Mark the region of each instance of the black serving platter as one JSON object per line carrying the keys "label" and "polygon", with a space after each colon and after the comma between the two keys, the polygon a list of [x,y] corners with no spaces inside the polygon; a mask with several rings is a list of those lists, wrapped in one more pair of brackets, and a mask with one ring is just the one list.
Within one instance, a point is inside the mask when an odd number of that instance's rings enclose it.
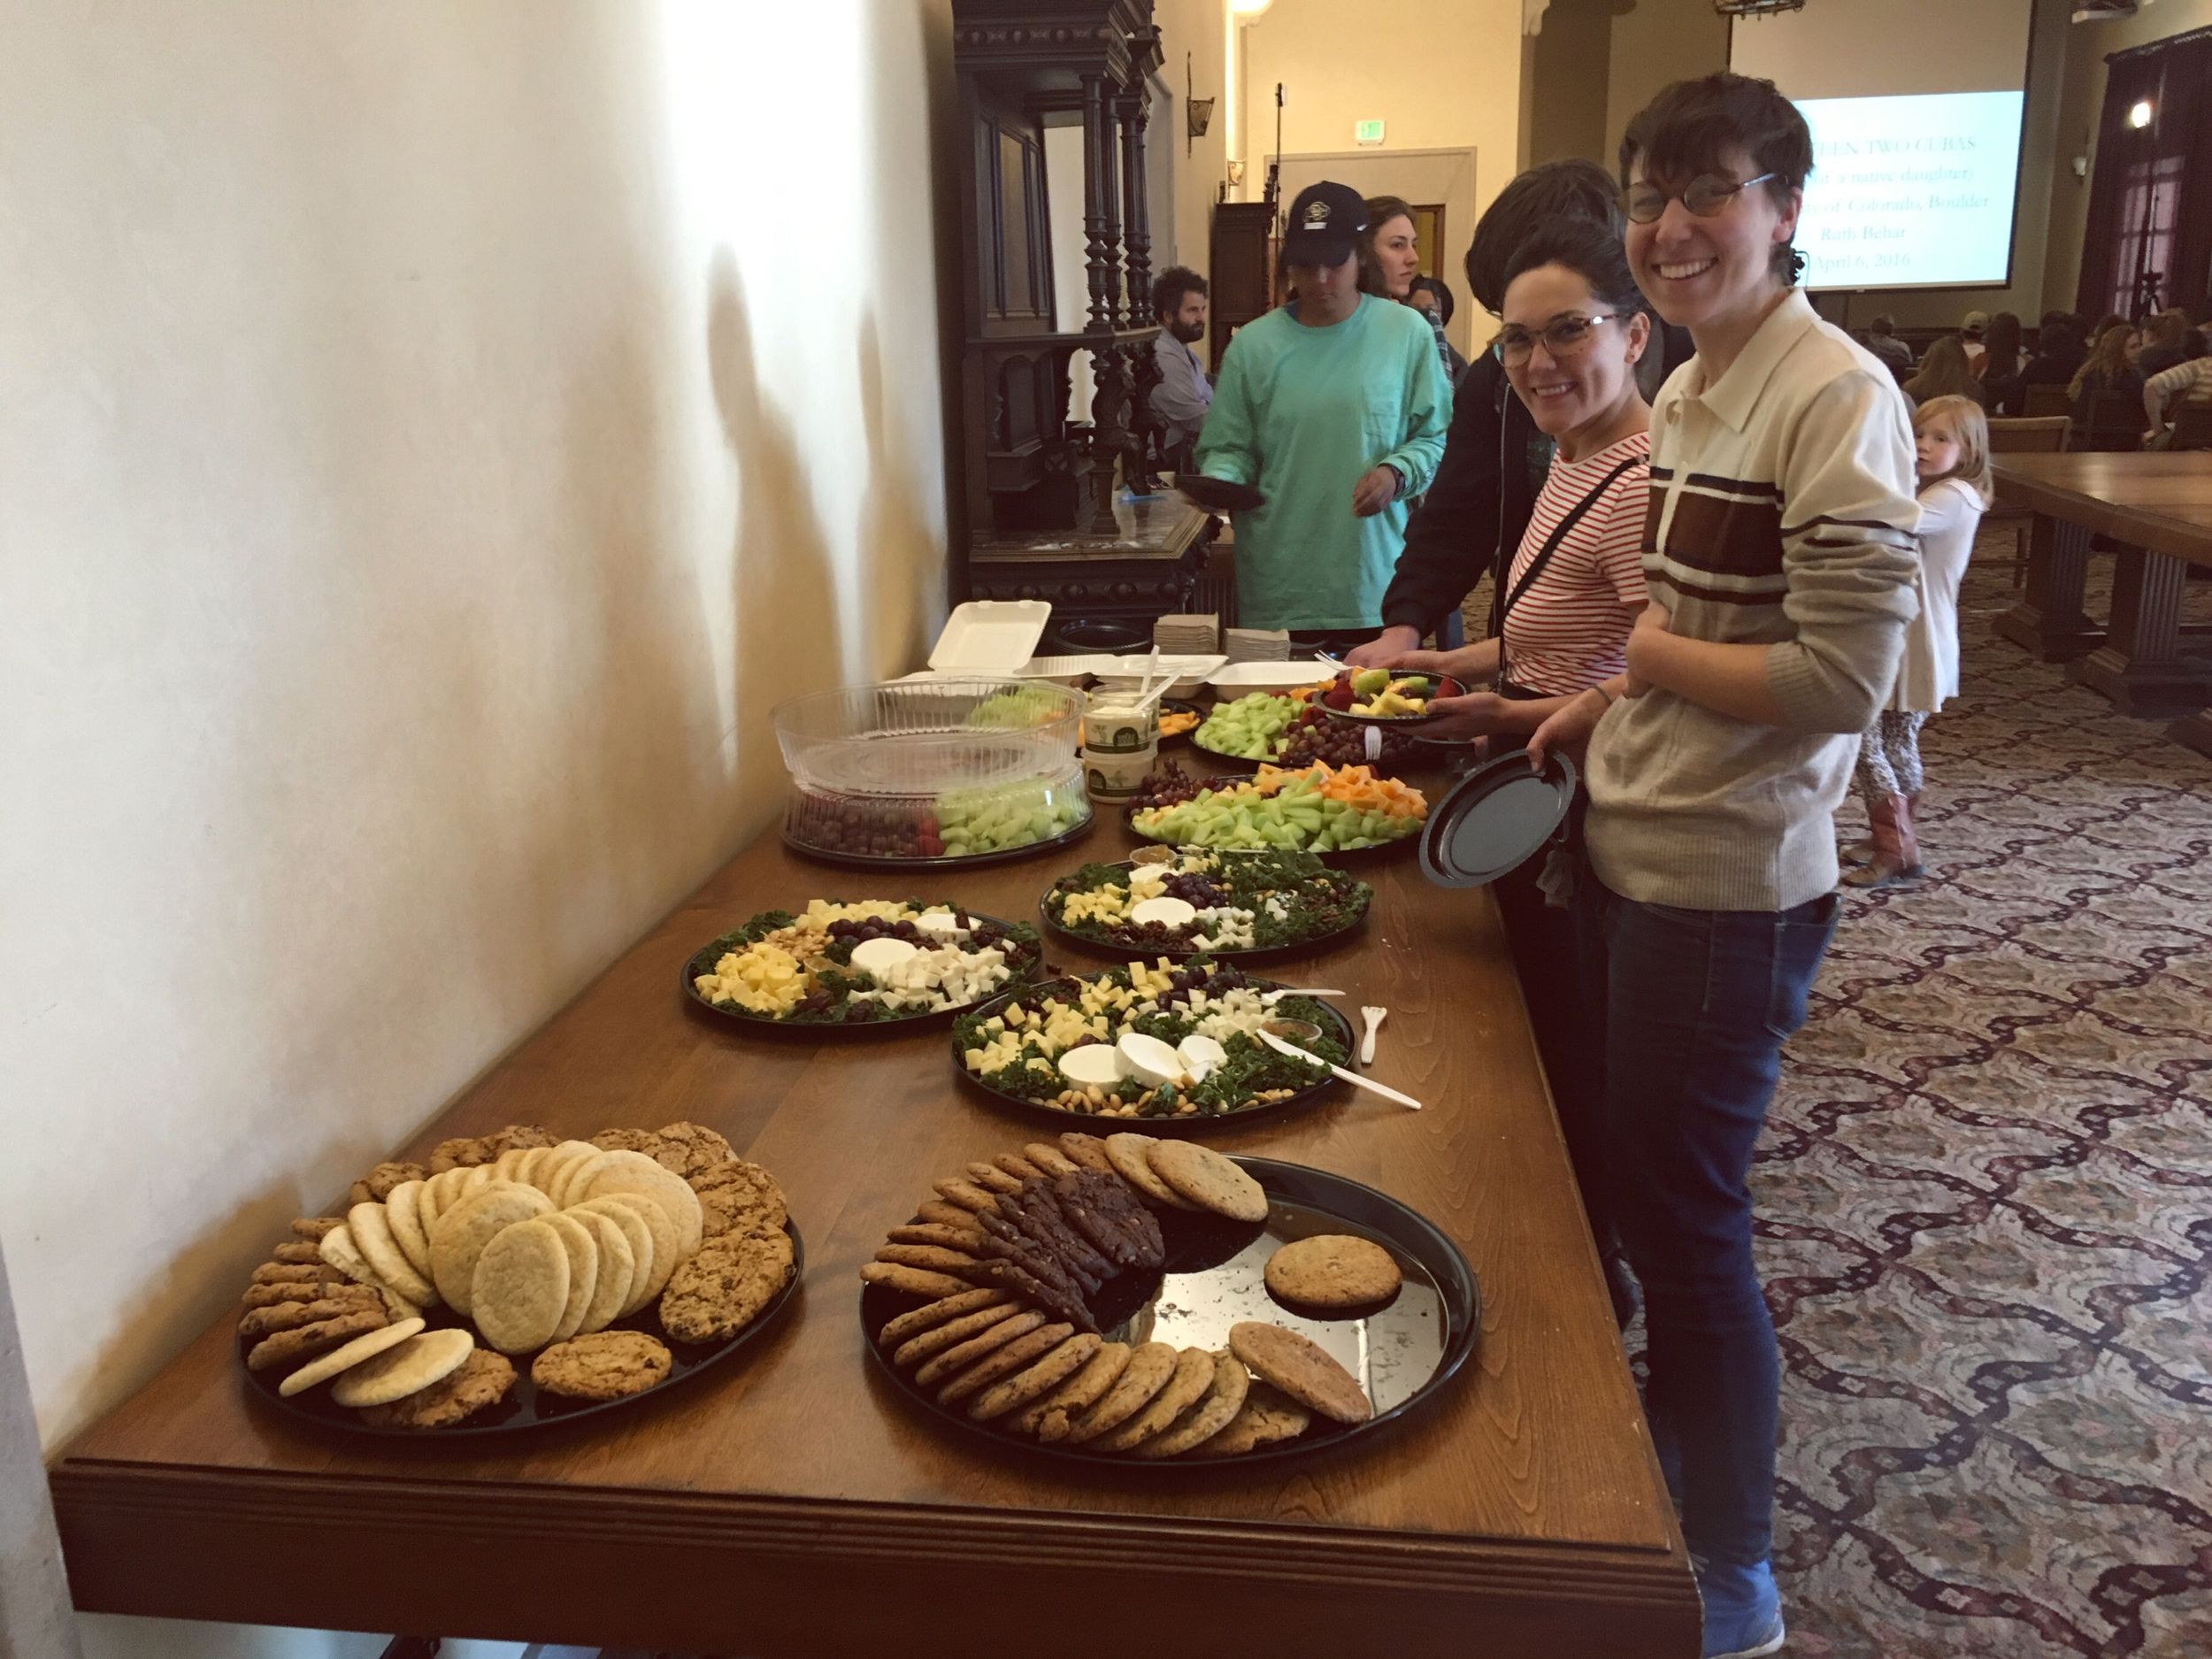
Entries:
{"label": "black serving platter", "polygon": [[854,853],[822,848],[795,836],[787,826],[782,832],[783,842],[790,850],[810,860],[842,867],[882,871],[923,872],[978,868],[1020,861],[1078,842],[1088,835],[1096,824],[1095,811],[1092,816],[1056,836],[990,853],[935,857]]}
{"label": "black serving platter", "polygon": [[[1441,717],[1425,711],[1419,715],[1384,716],[1355,713],[1333,708],[1317,697],[1314,702],[1328,718],[1356,723],[1390,727],[1410,727],[1427,723]],[[1437,689],[1429,701],[1438,697],[1455,697],[1467,695],[1469,687],[1450,675],[1431,673],[1425,676],[1435,682]],[[1411,677],[1393,672],[1393,679]]]}
{"label": "black serving platter", "polygon": [[[1129,961],[1152,961],[1163,956],[1180,961],[1201,955],[1245,963],[1288,960],[1325,949],[1357,933],[1365,924],[1368,913],[1364,908],[1350,923],[1329,932],[1278,945],[1245,949],[1140,946],[1097,939],[1064,926],[1055,917],[1048,900],[1058,889],[1056,882],[1040,895],[1037,908],[1046,935],[1068,946]],[[1126,872],[1133,868],[1133,861],[1118,861],[1109,867]],[[1233,850],[1218,856],[1233,856]]]}
{"label": "black serving platter", "polygon": [[[1477,1278],[1460,1249],[1433,1225],[1400,1201],[1342,1176],[1276,1160],[1240,1156],[1233,1159],[1267,1191],[1271,1205],[1265,1223],[1247,1225],[1215,1217],[1170,1212],[1158,1216],[1169,1254],[1164,1272],[1111,1279],[1089,1303],[1106,1340],[1225,1349],[1232,1324],[1250,1320],[1278,1323],[1320,1342],[1361,1381],[1376,1415],[1360,1425],[1338,1425],[1317,1415],[1302,1436],[1233,1457],[1145,1459],[1033,1441],[992,1423],[977,1423],[960,1406],[946,1407],[895,1368],[874,1338],[885,1324],[926,1300],[877,1286],[864,1286],[859,1302],[864,1347],[888,1386],[926,1417],[987,1448],[1094,1468],[1110,1466],[1169,1476],[1194,1470],[1226,1471],[1310,1456],[1369,1440],[1439,1397],[1477,1349],[1482,1302]],[[1279,1245],[1323,1232],[1369,1238],[1393,1255],[1405,1279],[1398,1295],[1381,1308],[1331,1318],[1292,1309],[1271,1297],[1262,1279],[1265,1259]]]}
{"label": "black serving platter", "polygon": [[[573,1399],[539,1391],[529,1372],[530,1355],[513,1359],[518,1379],[504,1399],[451,1427],[429,1429],[376,1426],[364,1421],[357,1411],[334,1403],[328,1381],[288,1398],[278,1393],[287,1368],[273,1367],[259,1373],[245,1369],[245,1356],[253,1340],[240,1337],[236,1353],[249,1387],[275,1409],[297,1420],[355,1434],[421,1445],[511,1437],[557,1427],[646,1405],[730,1360],[775,1325],[803,1279],[803,1246],[795,1221],[787,1219],[784,1229],[791,1241],[793,1260],[787,1281],[749,1325],[726,1340],[712,1344],[683,1343],[668,1334],[658,1320],[657,1305],[610,1325],[609,1330],[642,1332],[667,1344],[672,1366],[665,1380],[641,1393],[607,1402]],[[426,1311],[426,1330],[467,1325],[470,1322],[443,1304]]]}
{"label": "black serving platter", "polygon": [[[1160,1136],[1181,1136],[1209,1132],[1217,1127],[1300,1110],[1324,1098],[1332,1090],[1345,1087],[1330,1074],[1279,1101],[1229,1112],[1152,1117],[1109,1117],[1079,1112],[998,1088],[968,1070],[956,1035],[949,1047],[954,1072],[968,1087],[995,1104],[1051,1119],[1068,1128],[1103,1127],[1107,1133],[1133,1132]],[[1324,1034],[1332,1037],[1356,1060],[1357,1036],[1348,1018],[1325,999],[1314,999],[1325,1017],[1320,1023]],[[1076,975],[1053,980],[1035,981],[1014,988],[972,1010],[987,1019],[1016,997],[1048,992],[1058,987],[1072,987]],[[1247,984],[1260,990],[1285,989],[1294,994],[1301,988],[1256,976],[1248,976]]]}
{"label": "black serving platter", "polygon": [[[1159,706],[1162,714],[1171,712],[1199,715],[1201,726],[1207,712],[1196,703],[1189,701],[1164,699]],[[1163,749],[1191,744],[1198,726],[1194,726],[1189,729],[1171,735],[1161,734],[1157,741],[1157,747]]]}
{"label": "black serving platter", "polygon": [[[712,971],[720,956],[741,943],[741,930],[733,930],[702,947],[687,960],[681,977],[681,992],[697,1010],[741,1029],[786,1035],[854,1038],[887,1031],[906,1032],[932,1022],[948,1022],[979,1004],[898,1015],[859,1023],[779,1019],[711,1002],[697,990],[694,980],[700,975]],[[1041,941],[1037,952],[1026,964],[1017,969],[1011,980],[994,990],[987,1002],[1018,990],[1033,979],[1043,964]],[[970,918],[1010,928],[1014,924],[978,911],[967,910]]]}

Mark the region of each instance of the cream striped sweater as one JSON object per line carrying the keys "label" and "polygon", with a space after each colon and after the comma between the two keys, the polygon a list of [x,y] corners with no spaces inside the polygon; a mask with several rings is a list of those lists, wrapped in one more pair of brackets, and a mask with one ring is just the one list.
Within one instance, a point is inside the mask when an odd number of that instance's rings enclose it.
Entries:
{"label": "cream striped sweater", "polygon": [[1651,487],[1642,561],[1652,600],[1671,611],[1672,632],[1695,640],[1768,645],[1767,685],[1789,722],[1777,727],[1733,719],[1660,689],[1616,704],[1599,725],[1588,753],[1588,850],[1599,877],[1628,899],[1702,910],[1785,910],[1830,890],[1839,876],[1831,816],[1847,787],[1859,736],[1887,700],[1915,601],[1915,455],[1907,406],[1887,369],[1792,291],[1713,385],[1694,357],[1671,376],[1653,407]]}

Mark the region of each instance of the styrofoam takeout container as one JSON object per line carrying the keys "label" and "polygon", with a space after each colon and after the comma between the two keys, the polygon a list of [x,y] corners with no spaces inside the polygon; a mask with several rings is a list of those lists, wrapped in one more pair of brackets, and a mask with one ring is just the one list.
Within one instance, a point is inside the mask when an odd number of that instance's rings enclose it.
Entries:
{"label": "styrofoam takeout container", "polygon": [[1334,671],[1310,657],[1302,661],[1231,663],[1210,674],[1207,683],[1234,696],[1257,690],[1285,690],[1314,684],[1334,678]]}
{"label": "styrofoam takeout container", "polygon": [[990,676],[1013,673],[1032,658],[1052,614],[1051,603],[1041,600],[966,602],[954,608],[927,660],[933,672]]}

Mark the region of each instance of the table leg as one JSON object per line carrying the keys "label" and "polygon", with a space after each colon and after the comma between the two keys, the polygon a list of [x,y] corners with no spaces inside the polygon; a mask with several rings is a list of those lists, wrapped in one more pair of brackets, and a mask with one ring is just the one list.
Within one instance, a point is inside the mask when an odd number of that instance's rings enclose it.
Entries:
{"label": "table leg", "polygon": [[2185,659],[2180,654],[2180,610],[2186,573],[2185,561],[2142,549],[2128,548],[2118,552],[2109,632],[2103,645],[2069,666],[2068,677],[2103,693],[2121,713],[2143,716],[2169,715],[2197,710],[2212,702],[2212,662]]}
{"label": "table leg", "polygon": [[2069,661],[2097,648],[2104,638],[2082,607],[2092,534],[2087,528],[2038,511],[2033,517],[2025,589],[2020,601],[1996,620],[1998,632],[2047,662]]}

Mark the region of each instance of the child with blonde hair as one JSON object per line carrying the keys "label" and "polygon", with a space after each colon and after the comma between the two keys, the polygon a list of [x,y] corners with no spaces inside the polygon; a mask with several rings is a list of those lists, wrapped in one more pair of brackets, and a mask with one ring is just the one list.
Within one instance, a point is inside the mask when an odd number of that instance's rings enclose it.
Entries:
{"label": "child with blonde hair", "polygon": [[1855,779],[1870,815],[1870,839],[1845,850],[1846,859],[1862,865],[1841,878],[1845,884],[1868,889],[1918,881],[1922,869],[1914,822],[1924,776],[1917,746],[1920,727],[1959,690],[1958,595],[1979,522],[1992,500],[1987,424],[1982,406],[1968,396],[1931,397],[1914,416],[1917,480],[1919,568],[1914,582],[1919,601],[1917,615],[1906,632],[1903,655],[1890,700],[1862,741]]}

